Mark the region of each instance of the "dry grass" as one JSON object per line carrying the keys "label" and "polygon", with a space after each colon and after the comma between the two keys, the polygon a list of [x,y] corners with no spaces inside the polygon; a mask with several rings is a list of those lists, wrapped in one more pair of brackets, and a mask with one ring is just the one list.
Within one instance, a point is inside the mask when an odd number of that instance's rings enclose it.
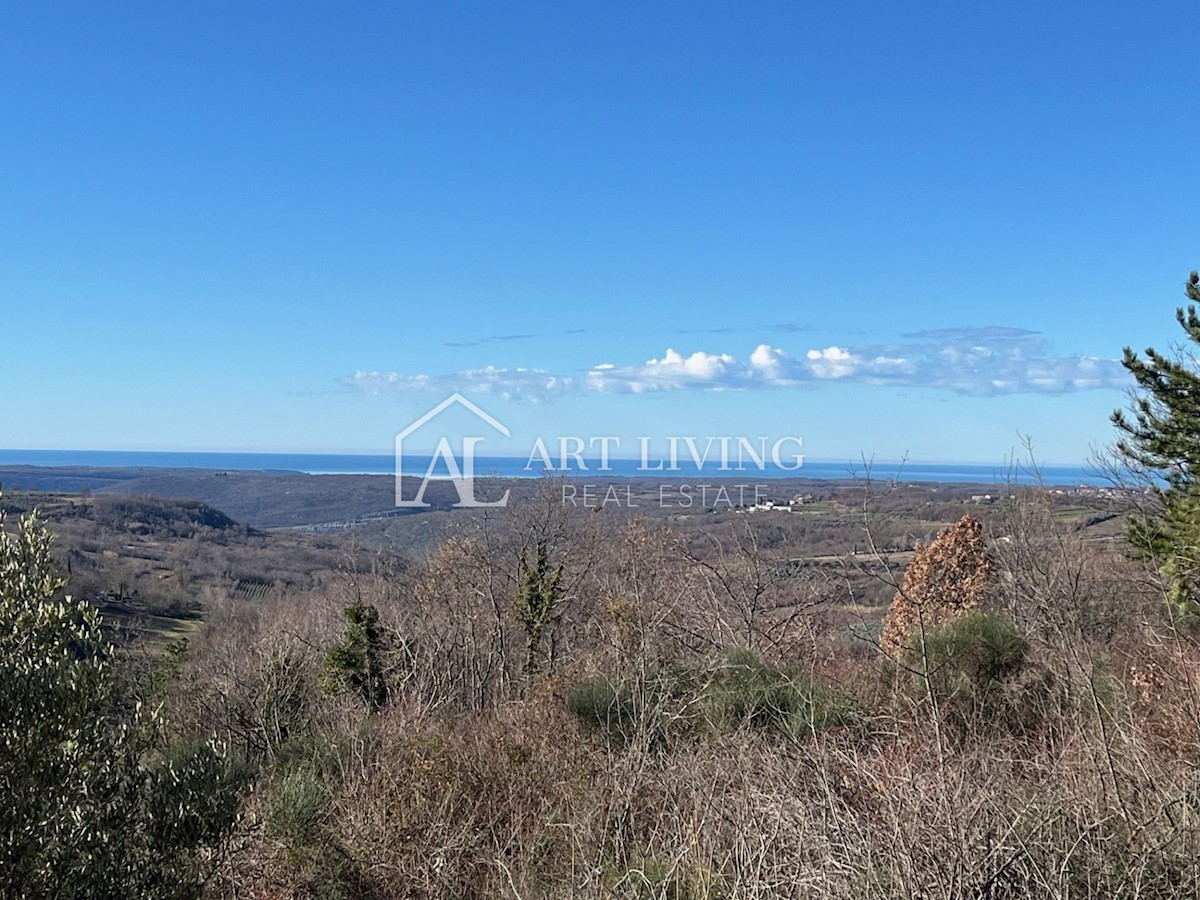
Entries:
{"label": "dry grass", "polygon": [[[850,653],[843,634],[824,630],[820,585],[811,585],[812,606],[801,614],[777,604],[770,557],[760,546],[732,540],[702,561],[670,532],[637,521],[597,534],[562,523],[499,522],[451,541],[421,567],[268,604],[257,614],[233,611],[192,648],[170,703],[177,721],[215,727],[260,767],[244,845],[210,892],[219,897],[542,898],[1168,898],[1200,893],[1200,645],[1171,627],[1131,566],[1107,547],[1083,541],[1051,509],[1014,506],[1007,541],[996,548],[1000,582],[986,605],[1026,644],[1016,664],[1004,669],[898,666],[879,653]],[[766,729],[734,716],[665,742],[653,736],[690,718],[716,678],[689,693],[648,690],[671,665],[711,672],[724,653],[752,642],[770,672],[789,672],[852,697],[854,713],[804,729]],[[375,604],[400,640],[392,703],[376,714],[317,690],[319,660],[340,634],[339,610],[355,596]],[[545,536],[568,587],[551,625],[547,673],[526,678],[513,612],[516,552],[531,532]],[[566,699],[575,684],[602,676],[641,692],[632,739],[614,742],[570,713]]]}

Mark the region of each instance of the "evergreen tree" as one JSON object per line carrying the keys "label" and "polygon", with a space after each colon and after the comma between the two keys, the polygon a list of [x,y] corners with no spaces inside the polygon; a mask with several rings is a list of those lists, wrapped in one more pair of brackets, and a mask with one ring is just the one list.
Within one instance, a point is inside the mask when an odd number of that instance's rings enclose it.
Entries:
{"label": "evergreen tree", "polygon": [[373,713],[386,704],[390,692],[385,670],[385,657],[390,644],[380,623],[377,607],[357,599],[342,611],[346,624],[342,640],[327,653],[323,662],[322,675],[326,692],[331,694],[352,693],[358,696]]}
{"label": "evergreen tree", "polygon": [[[1147,347],[1142,358],[1126,346],[1122,365],[1133,375],[1138,387],[1128,411],[1116,410],[1111,419],[1121,433],[1116,450],[1125,463],[1153,477],[1152,496],[1156,502],[1151,512],[1131,517],[1127,534],[1136,556],[1152,561],[1165,579],[1167,599],[1183,616],[1191,617],[1200,612],[1197,588],[1200,577],[1200,418],[1200,369],[1194,352],[1181,348],[1170,356]],[[1176,319],[1192,345],[1200,345],[1200,317],[1194,304],[1176,310]],[[1200,303],[1200,275],[1193,271],[1186,285],[1187,296],[1194,303]]]}

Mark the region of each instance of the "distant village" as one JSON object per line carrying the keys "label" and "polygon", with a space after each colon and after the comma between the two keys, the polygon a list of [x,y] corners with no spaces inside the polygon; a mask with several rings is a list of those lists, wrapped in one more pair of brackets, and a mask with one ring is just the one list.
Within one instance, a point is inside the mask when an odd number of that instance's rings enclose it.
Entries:
{"label": "distant village", "polygon": [[[1142,489],[1089,485],[1082,484],[1074,486],[1048,487],[1043,488],[1045,494],[1053,496],[1073,496],[1090,499],[1124,499],[1143,493]],[[779,513],[792,513],[803,512],[806,505],[811,505],[819,499],[810,493],[799,493],[786,500],[776,500],[759,496],[755,503],[734,507],[738,513],[772,512]],[[1016,499],[1015,493],[990,493],[972,494],[962,502],[980,505],[989,505],[1005,499]],[[914,484],[908,484],[909,488],[921,486]],[[932,491],[937,492],[939,488],[934,487]]]}
{"label": "distant village", "polygon": [[780,501],[764,498],[759,498],[756,503],[735,508],[737,512],[750,513],[762,511],[783,512],[799,512],[807,504],[813,503],[816,498],[811,494],[797,494],[789,500]]}
{"label": "distant village", "polygon": [[[1091,485],[1079,485],[1077,486],[1049,487],[1044,488],[1045,493],[1052,496],[1073,496],[1092,499],[1121,499],[1130,497],[1145,492],[1140,489],[1111,487]],[[994,494],[987,493],[971,495],[970,502],[977,504],[989,504],[1004,499],[1015,499],[1015,494]]]}

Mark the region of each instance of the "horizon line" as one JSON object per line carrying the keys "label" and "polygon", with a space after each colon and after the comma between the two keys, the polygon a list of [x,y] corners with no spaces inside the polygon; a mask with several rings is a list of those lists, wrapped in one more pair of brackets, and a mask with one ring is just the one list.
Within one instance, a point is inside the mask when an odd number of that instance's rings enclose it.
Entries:
{"label": "horizon line", "polygon": [[[0,447],[0,454],[14,454],[29,453],[165,455],[244,456],[294,456],[327,457],[335,456],[380,459],[395,458],[393,453],[356,450],[342,451],[289,450],[133,449],[93,448],[14,448]],[[998,468],[1085,468],[1092,464],[1087,460],[1069,462],[1063,461],[1044,461],[1033,463],[1016,460],[967,460],[864,457],[861,453],[854,457],[819,457],[806,455],[800,468],[811,463],[825,465],[831,464],[850,465],[861,467],[878,465],[895,466],[990,466]],[[531,457],[521,454],[478,454],[478,459],[521,460],[528,462]],[[639,455],[608,454],[607,460],[618,462],[639,462],[643,458]],[[418,450],[414,456],[431,457],[435,454],[430,450]],[[36,463],[0,462],[0,465],[40,465]],[[586,462],[599,462],[601,457],[584,455]],[[666,455],[650,457],[655,461],[666,460]],[[679,463],[693,461],[679,457]]]}

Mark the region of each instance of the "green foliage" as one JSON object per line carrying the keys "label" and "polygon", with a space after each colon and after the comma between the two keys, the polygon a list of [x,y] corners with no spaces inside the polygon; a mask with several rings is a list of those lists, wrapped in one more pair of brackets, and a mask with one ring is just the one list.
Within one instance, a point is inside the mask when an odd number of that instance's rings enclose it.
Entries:
{"label": "green foliage", "polygon": [[297,876],[295,896],[335,900],[368,897],[376,895],[350,855],[334,841],[325,822],[337,785],[317,764],[305,763],[278,771],[270,793],[267,815],[268,834],[285,843],[288,859]]}
{"label": "green foliage", "polygon": [[657,731],[657,723],[648,723],[645,711],[646,704],[639,701],[631,687],[619,681],[607,678],[582,681],[572,686],[566,697],[566,705],[569,711],[580,720],[604,735],[610,743],[619,746],[626,746],[632,743],[639,732],[648,725]]}
{"label": "green foliage", "polygon": [[684,665],[666,666],[653,670],[647,679],[624,681],[607,678],[582,681],[573,686],[566,697],[567,710],[618,746],[627,746],[639,739],[651,747],[663,748],[683,738],[707,731],[730,731],[744,728],[776,735],[799,737],[823,730],[845,721],[853,707],[849,699],[795,668],[773,667],[748,650],[735,649],[720,657]]}
{"label": "green foliage", "polygon": [[331,798],[331,789],[318,767],[310,763],[287,768],[277,778],[271,793],[267,821],[268,826],[274,835],[285,838],[296,845],[306,845],[313,841]]}
{"label": "green foliage", "polygon": [[843,721],[850,710],[849,700],[796,668],[778,668],[767,665],[761,658],[745,649],[736,649],[729,652],[715,673],[704,696],[709,721],[728,727],[747,727],[775,734],[801,736],[824,730]]}
{"label": "green foliage", "polygon": [[167,688],[177,677],[186,658],[190,640],[186,636],[166,643],[162,650],[161,656],[153,660],[144,672],[139,673],[139,687],[142,696],[151,700],[162,697]]}
{"label": "green foliage", "polygon": [[544,539],[538,541],[532,549],[532,562],[528,548],[522,551],[518,558],[518,574],[519,590],[515,608],[517,621],[526,636],[527,643],[526,674],[533,674],[540,670],[539,660],[545,630],[550,623],[563,594],[562,580],[564,572],[562,564],[554,568],[550,562],[548,544]]}
{"label": "green foliage", "polygon": [[[296,735],[278,748],[272,768],[266,815],[267,834],[283,844],[290,864],[298,877],[295,896],[327,898],[354,898],[375,896],[351,853],[337,841],[337,827],[329,822],[329,810],[341,786],[346,764],[345,733],[328,729],[319,729]],[[356,752],[369,756],[374,752],[369,736],[370,718],[352,738]]]}
{"label": "green foliage", "polygon": [[[1024,662],[1029,646],[1010,619],[1001,613],[988,611],[973,611],[950,623],[927,633],[924,640],[925,653],[931,680],[945,697],[980,697],[1018,671]],[[920,665],[920,651],[917,647],[909,652],[909,662],[915,666]]]}
{"label": "green foliage", "polygon": [[170,745],[157,716],[125,701],[97,613],[87,603],[60,596],[61,585],[50,554],[51,537],[35,516],[25,518],[16,534],[5,530],[0,513],[0,770],[0,893],[4,897],[197,897],[202,876],[197,850],[220,845],[234,827],[239,802],[240,774],[217,744]]}
{"label": "green foliage", "polygon": [[[919,645],[908,651],[906,663],[914,672],[913,683],[918,692],[933,690],[947,724],[961,740],[972,730],[1022,732],[1039,721],[1054,681],[1047,672],[1031,666],[1028,660],[1029,644],[1007,615],[996,611],[975,610],[945,625],[927,632],[924,638],[924,664]],[[924,674],[924,665],[928,666],[928,681]]]}
{"label": "green foliage", "polygon": [[359,697],[371,711],[376,711],[386,704],[390,692],[385,667],[385,659],[390,643],[381,625],[377,608],[357,599],[343,611],[346,627],[342,640],[325,655],[321,675],[325,690],[332,695],[351,693]]}
{"label": "green foliage", "polygon": [[609,873],[614,897],[631,900],[722,900],[730,895],[719,875],[704,871],[686,871],[677,864],[669,864],[650,853],[636,858]]}
{"label": "green foliage", "polygon": [[[1200,611],[1197,587],[1200,582],[1200,486],[1196,479],[1200,469],[1200,376],[1194,355],[1182,351],[1170,357],[1147,347],[1142,358],[1127,346],[1122,363],[1135,379],[1139,390],[1128,411],[1116,410],[1111,418],[1121,435],[1116,450],[1126,462],[1154,476],[1158,483],[1152,488],[1158,507],[1153,513],[1131,517],[1127,536],[1136,555],[1155,563],[1165,580],[1167,600],[1183,617],[1196,618]],[[1176,319],[1190,343],[1200,345],[1200,315],[1194,305],[1176,309]],[[1200,275],[1193,271],[1186,285],[1186,294],[1193,303],[1200,303]]]}
{"label": "green foliage", "polygon": [[239,763],[228,756],[220,745],[212,741],[195,740],[168,744],[143,763],[142,770],[147,778],[148,790],[143,806],[148,825],[154,829],[154,842],[159,853],[178,853],[180,848],[196,848],[218,844],[235,821],[239,810],[242,791],[249,779],[249,772]]}

